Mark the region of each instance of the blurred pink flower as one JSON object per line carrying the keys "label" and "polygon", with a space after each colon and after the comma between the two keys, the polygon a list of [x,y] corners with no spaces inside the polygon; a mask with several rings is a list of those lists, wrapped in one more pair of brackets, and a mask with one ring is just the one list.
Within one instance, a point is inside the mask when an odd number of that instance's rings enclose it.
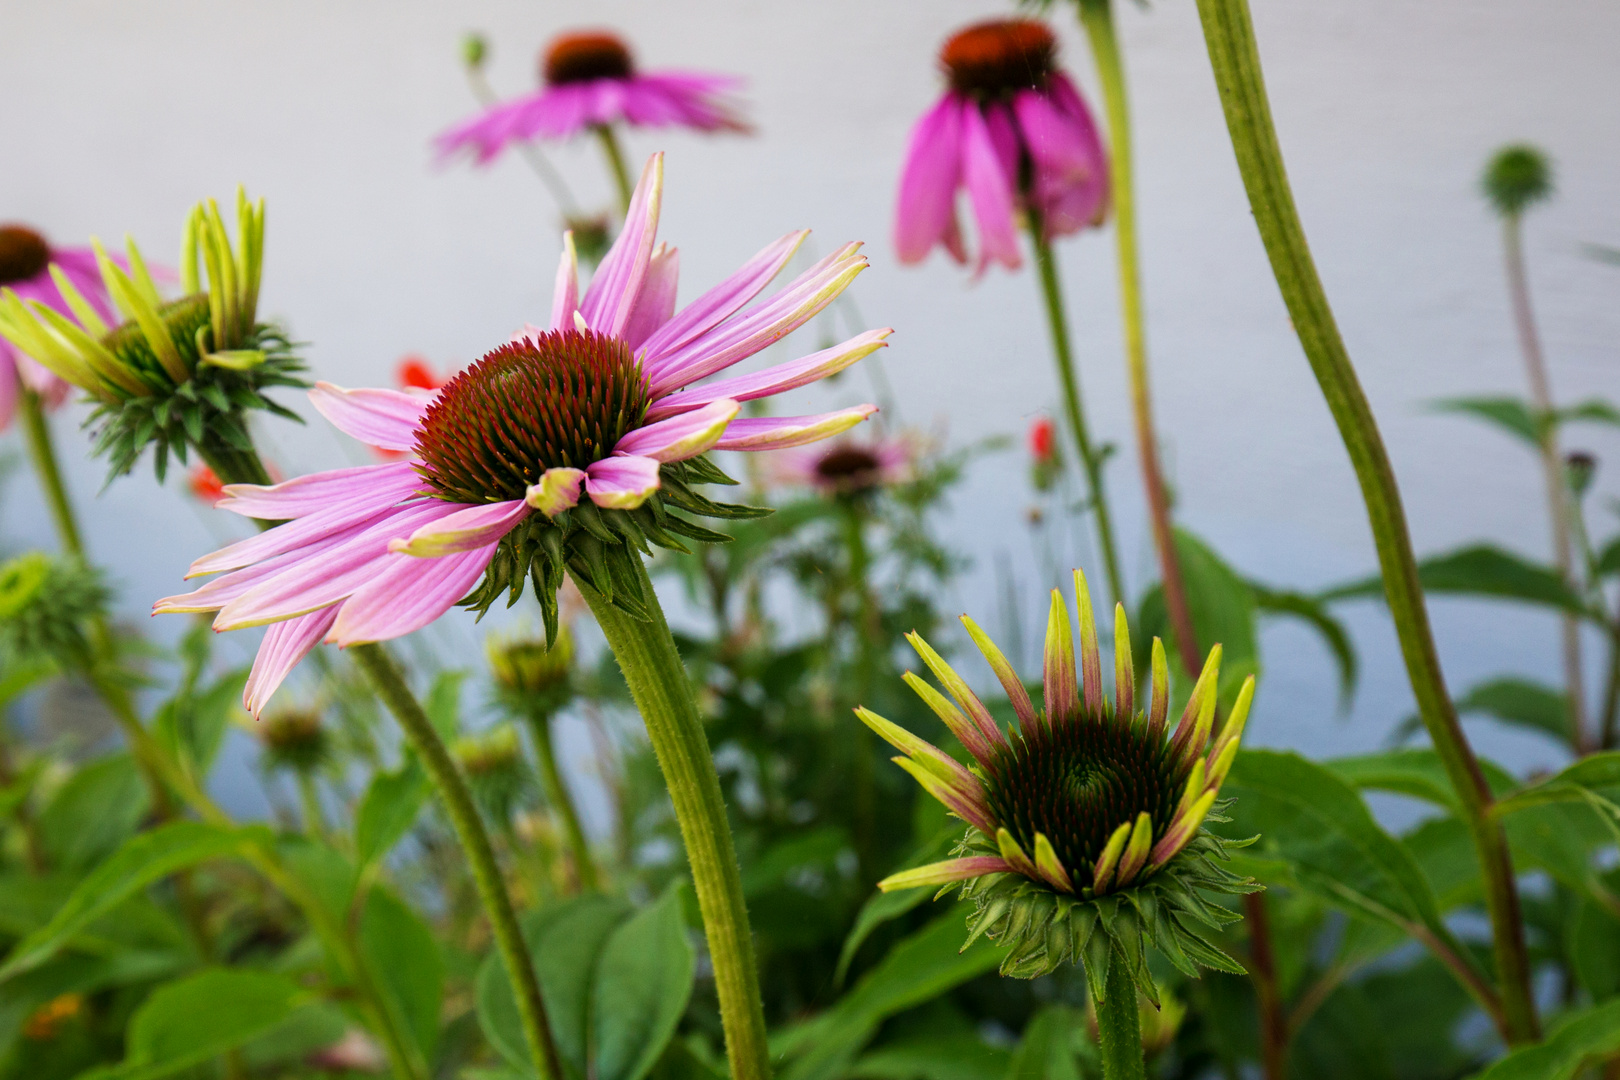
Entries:
{"label": "blurred pink flower", "polygon": [[[36,230],[18,224],[0,225],[0,287],[22,300],[42,303],[70,320],[75,318],[53,279],[49,269],[52,264],[75,286],[107,324],[118,323],[105,291],[92,248],[52,248]],[[39,394],[47,408],[55,409],[67,398],[69,384],[0,337],[0,432],[8,429],[16,407],[19,385]]]}
{"label": "blurred pink flower", "polygon": [[779,483],[813,488],[826,495],[849,495],[909,481],[915,475],[915,465],[924,448],[920,439],[913,437],[879,437],[869,439],[842,438],[828,445],[791,450],[773,456],[771,475]]}
{"label": "blurred pink flower", "polygon": [[292,667],[321,640],[341,646],[396,638],[427,625],[468,594],[487,569],[504,537],[536,512],[553,518],[587,498],[599,508],[639,508],[660,486],[660,467],[715,449],[752,451],[801,446],[842,433],[876,411],[872,404],[819,415],[736,419],[742,401],[773,396],[834,374],[884,345],[889,329],[870,331],[828,349],[753,373],[690,386],[749,357],[804,324],[831,303],[867,264],[856,243],[841,246],[768,300],[742,311],[789,261],[807,233],[791,233],[765,248],[733,275],[676,313],[677,252],[655,242],[662,190],[662,156],[656,154],[646,165],[619,237],[581,296],[571,239],[565,243],[549,330],[531,326],[430,394],[316,384],[311,401],[337,428],[375,447],[414,451],[418,459],[317,473],[274,486],[228,485],[220,508],[284,524],[195,561],[188,576],[226,572],[194,592],[157,601],[154,612],[216,611],[217,631],[270,624],[245,689],[244,703],[256,715]]}
{"label": "blurred pink flower", "polygon": [[360,1028],[349,1028],[339,1041],[310,1055],[306,1061],[309,1066],[322,1070],[382,1073],[387,1070],[388,1062],[381,1048]]}
{"label": "blurred pink flower", "polygon": [[481,165],[493,160],[509,143],[543,138],[564,139],[594,127],[624,122],[633,127],[681,126],[698,131],[748,131],[748,127],[725,94],[741,85],[736,77],[686,72],[637,72],[627,45],[611,32],[591,31],[560,34],[546,49],[541,62],[542,88],[532,94],[494,106],[444,133],[436,142],[445,157],[467,148]]}
{"label": "blurred pink flower", "polygon": [[920,262],[939,244],[961,263],[969,259],[956,211],[957,190],[965,188],[977,224],[980,273],[993,261],[1015,270],[1021,265],[1016,216],[1021,210],[1038,213],[1046,239],[1102,223],[1107,211],[1109,188],[1107,161],[1092,117],[1073,83],[1056,65],[1056,41],[1048,27],[1036,20],[1016,19],[983,22],[960,31],[946,42],[939,55],[950,89],[913,129],[899,194],[894,240],[902,263]]}

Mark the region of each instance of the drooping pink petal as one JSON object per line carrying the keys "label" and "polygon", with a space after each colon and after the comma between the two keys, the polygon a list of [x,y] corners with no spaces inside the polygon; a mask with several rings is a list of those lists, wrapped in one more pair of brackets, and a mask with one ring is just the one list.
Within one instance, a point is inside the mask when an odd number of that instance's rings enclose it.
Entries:
{"label": "drooping pink petal", "polygon": [[346,389],[320,380],[309,392],[310,401],[324,417],[340,430],[363,442],[386,450],[407,451],[414,449],[417,432],[428,407],[428,402],[400,391],[377,388]]}
{"label": "drooping pink petal", "polygon": [[387,546],[389,551],[420,557],[438,557],[466,551],[497,542],[530,513],[531,509],[523,499],[478,506],[470,506],[418,527],[408,538],[391,540]]}
{"label": "drooping pink petal", "polygon": [[298,551],[286,553],[213,579],[192,592],[161,598],[153,604],[152,614],[215,612],[261,583],[284,571],[297,562],[335,547],[354,534],[344,533],[329,537]]}
{"label": "drooping pink petal", "polygon": [[[1040,210],[1047,237],[1067,234],[1100,222],[1106,209],[1108,190],[1107,165],[1097,133],[1086,108],[1066,78],[1059,74],[1048,92],[1026,91],[1015,96],[1013,106],[1024,144],[1029,152],[1033,169],[1030,198]],[[1068,92],[1060,98],[1056,81],[1061,80]],[[1064,106],[1065,99],[1070,102],[1074,112]]]}
{"label": "drooping pink petal", "polygon": [[658,470],[659,462],[649,457],[615,456],[592,463],[587,469],[586,491],[594,504],[603,508],[620,509],[633,509],[641,505],[660,485]]}
{"label": "drooping pink petal", "polygon": [[262,520],[292,520],[342,505],[354,497],[382,497],[385,492],[395,492],[395,502],[426,486],[409,461],[325,471],[295,478],[276,485],[230,484],[223,488],[226,497],[216,502],[215,507]]}
{"label": "drooping pink petal", "polygon": [[380,517],[391,514],[402,500],[391,490],[356,494],[351,500],[288,522],[199,558],[188,569],[187,578],[235,569],[297,549],[350,529],[364,527]]}
{"label": "drooping pink petal", "polygon": [[649,337],[672,318],[676,305],[679,269],[678,250],[661,243],[652,255],[647,275],[623,333],[624,339],[633,352],[638,352]]}
{"label": "drooping pink petal", "polygon": [[627,433],[614,448],[615,454],[644,457],[662,463],[684,460],[702,453],[711,447],[726,433],[727,427],[740,410],[740,403],[734,399],[722,398],[698,409],[656,422]]}
{"label": "drooping pink petal", "polygon": [[973,107],[951,92],[921,118],[912,132],[901,182],[896,213],[894,238],[898,256],[902,263],[922,262],[936,243],[944,243],[954,226],[954,204],[961,173],[961,118],[963,109]]}
{"label": "drooping pink petal", "polygon": [[977,108],[966,110],[963,115],[963,176],[978,227],[980,251],[979,264],[981,271],[992,261],[1000,262],[1009,269],[1018,269],[1022,263],[1014,217],[1014,195],[1007,178],[1002,162],[982,113]]}
{"label": "drooping pink petal", "polygon": [[654,403],[647,413],[647,420],[656,420],[700,407],[721,398],[744,401],[767,397],[806,385],[839,372],[877,349],[885,347],[891,327],[866,332],[831,348],[750,374],[724,379],[672,394]]}
{"label": "drooping pink petal", "polygon": [[586,475],[585,471],[573,468],[558,467],[545,470],[539,483],[532,485],[527,489],[525,501],[529,506],[550,518],[577,505],[581,494]]}
{"label": "drooping pink petal", "polygon": [[649,364],[682,347],[727,319],[751,300],[781,271],[808,235],[809,230],[800,230],[780,238],[758,253],[733,274],[688,305],[647,339],[645,347]]}
{"label": "drooping pink petal", "polygon": [[393,639],[412,632],[437,619],[470,592],[495,554],[498,544],[437,558],[426,559],[391,553],[375,577],[365,586],[357,590],[340,606],[338,618],[325,640],[341,646]]}
{"label": "drooping pink petal", "polygon": [[878,411],[876,405],[868,404],[833,412],[808,416],[747,418],[732,421],[725,434],[715,445],[715,449],[756,451],[780,449],[803,445],[831,437],[851,428]]}
{"label": "drooping pink petal", "polygon": [[272,625],[266,631],[244,689],[243,705],[256,720],[268,700],[296,664],[320,642],[337,619],[337,609],[332,607]]}
{"label": "drooping pink petal", "polygon": [[[563,246],[555,288],[550,328],[555,331],[573,328],[573,316],[579,306],[578,271],[577,253],[572,230],[564,232]],[[535,337],[538,329],[530,325],[525,326],[522,336]]]}
{"label": "drooping pink petal", "polygon": [[580,310],[591,329],[604,334],[622,337],[648,273],[657,232],[663,183],[663,158],[661,153],[652,155],[646,164],[630,204],[623,229],[598,268],[580,304]]}

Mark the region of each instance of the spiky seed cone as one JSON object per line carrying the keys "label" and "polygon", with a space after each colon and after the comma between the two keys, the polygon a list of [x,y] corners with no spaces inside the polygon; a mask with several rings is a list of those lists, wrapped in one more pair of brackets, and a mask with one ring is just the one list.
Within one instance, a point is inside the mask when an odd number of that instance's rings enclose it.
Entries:
{"label": "spiky seed cone", "polygon": [[20,664],[47,661],[67,670],[80,670],[90,663],[89,633],[94,621],[104,618],[112,594],[99,571],[72,557],[54,558],[36,550],[0,564],[0,659]]}

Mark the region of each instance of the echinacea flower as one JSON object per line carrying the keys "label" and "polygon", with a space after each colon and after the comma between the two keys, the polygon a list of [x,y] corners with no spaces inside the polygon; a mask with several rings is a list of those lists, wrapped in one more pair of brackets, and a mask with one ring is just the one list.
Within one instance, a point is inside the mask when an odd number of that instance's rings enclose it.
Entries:
{"label": "echinacea flower", "polygon": [[[0,288],[24,301],[42,304],[68,319],[73,314],[57,281],[59,275],[78,291],[98,316],[111,319],[111,307],[97,271],[95,253],[89,248],[53,248],[40,233],[21,224],[0,225]],[[0,432],[8,428],[14,414],[19,390],[25,388],[38,395],[47,408],[54,409],[64,401],[69,391],[69,383],[0,336]]]}
{"label": "echinacea flower", "polygon": [[441,153],[446,156],[470,148],[481,165],[492,160],[511,143],[540,139],[565,139],[588,130],[623,122],[633,127],[679,126],[703,132],[749,130],[726,93],[735,89],[741,81],[733,77],[680,71],[638,72],[628,46],[615,35],[600,30],[562,34],[552,41],[540,58],[541,90],[496,106],[444,133],[437,141]]}
{"label": "echinacea flower", "polygon": [[912,133],[899,193],[894,240],[902,263],[920,262],[939,244],[961,263],[969,259],[956,209],[958,191],[965,188],[977,224],[980,272],[993,261],[1015,270],[1022,264],[1017,232],[1019,213],[1035,216],[1046,240],[1101,223],[1107,211],[1109,190],[1108,165],[1092,118],[1074,83],[1056,65],[1056,39],[1039,20],[1015,19],[977,23],[950,37],[939,58],[949,85],[944,97],[918,122]]}
{"label": "echinacea flower", "polygon": [[294,420],[300,418],[263,395],[271,387],[308,385],[296,374],[303,368],[281,329],[257,322],[256,313],[262,266],[264,207],[238,190],[238,239],[234,249],[214,201],[195,207],[186,223],[180,274],[183,297],[165,302],[132,239],[127,241],[127,269],[92,241],[102,287],[126,322],[114,326],[96,288],[87,296],[65,272],[53,277],[76,323],[45,303],[5,288],[0,305],[0,335],[64,380],[89,392],[98,403],[89,423],[99,426],[95,452],[110,456],[112,476],[127,474],[148,443],[155,444],[155,472],[162,480],[170,450],[184,463],[188,444],[221,473],[224,461],[239,466],[253,447],[246,428],[246,412],[260,408]]}
{"label": "echinacea flower", "polygon": [[651,544],[681,549],[677,535],[703,541],[719,537],[683,515],[756,516],[766,511],[715,503],[694,490],[693,484],[734,482],[699,455],[711,449],[757,451],[804,445],[840,434],[876,411],[869,404],[818,415],[737,419],[741,401],[769,397],[831,375],[884,345],[890,329],[865,332],[839,345],[763,370],[695,386],[789,334],[830,304],[867,264],[856,243],[841,246],[766,301],[743,310],[785,266],[806,234],[793,232],[768,246],[733,275],[677,313],[677,252],[655,242],[662,189],[662,156],[654,155],[643,172],[624,229],[582,296],[572,247],[565,241],[549,330],[531,327],[462,371],[430,397],[386,389],[349,390],[319,382],[309,396],[338,429],[376,447],[414,452],[415,460],[320,472],[274,486],[228,485],[220,508],[284,524],[199,559],[188,576],[224,573],[195,592],[158,601],[154,611],[217,611],[216,630],[269,625],[246,689],[245,702],[256,713],[294,664],[322,640],[343,646],[395,638],[425,626],[460,601],[482,612],[504,592],[514,601],[530,578],[539,597],[549,639],[557,633],[557,593],[566,569],[626,611],[645,613],[633,560]]}
{"label": "echinacea flower", "polygon": [[778,482],[812,488],[827,496],[853,496],[912,479],[921,447],[916,438],[879,436],[871,439],[842,438],[824,446],[788,451],[774,457],[772,474]]}
{"label": "echinacea flower", "polygon": [[1092,992],[1102,999],[1110,962],[1122,963],[1149,999],[1158,1000],[1145,968],[1143,944],[1150,941],[1182,972],[1195,977],[1197,964],[1239,973],[1242,969],[1199,934],[1197,923],[1217,929],[1239,917],[1199,893],[1256,891],[1259,887],[1220,868],[1225,842],[1201,828],[1206,820],[1221,821],[1217,794],[1233,762],[1253,694],[1254,678],[1246,680],[1222,729],[1214,733],[1220,646],[1213,648],[1174,733],[1165,739],[1170,695],[1163,645],[1155,638],[1151,652],[1151,698],[1144,711],[1137,708],[1131,645],[1123,606],[1115,607],[1115,695],[1106,701],[1098,640],[1084,576],[1075,571],[1082,676],[1077,680],[1069,610],[1060,592],[1054,589],[1046,642],[1043,709],[1038,710],[1006,658],[970,618],[961,620],[999,679],[1019,722],[1006,732],[958,674],[917,635],[907,637],[952,700],[911,672],[905,679],[962,743],[973,759],[968,767],[917,736],[863,708],[856,711],[865,723],[904,754],[895,761],[969,826],[956,858],[897,873],[878,884],[883,890],[962,884],[962,895],[974,901],[969,942],[984,934],[1010,947],[1001,972],[1031,978],[1083,959]]}

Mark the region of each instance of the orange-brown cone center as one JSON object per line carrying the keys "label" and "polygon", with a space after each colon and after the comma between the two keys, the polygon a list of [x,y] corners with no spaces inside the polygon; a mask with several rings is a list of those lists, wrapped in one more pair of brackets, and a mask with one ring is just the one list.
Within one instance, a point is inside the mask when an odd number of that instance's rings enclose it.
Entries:
{"label": "orange-brown cone center", "polygon": [[987,21],[972,25],[952,36],[941,49],[940,61],[954,90],[977,98],[1000,98],[1019,90],[1044,87],[1055,66],[1056,38],[1043,22],[1025,19]]}
{"label": "orange-brown cone center", "polygon": [[6,285],[31,279],[45,271],[50,261],[50,249],[48,243],[38,232],[20,225],[0,225],[0,285]]}
{"label": "orange-brown cone center", "polygon": [[627,78],[634,72],[630,50],[621,39],[611,33],[594,31],[560,35],[551,42],[542,57],[542,76],[546,84],[552,86],[610,78]]}

